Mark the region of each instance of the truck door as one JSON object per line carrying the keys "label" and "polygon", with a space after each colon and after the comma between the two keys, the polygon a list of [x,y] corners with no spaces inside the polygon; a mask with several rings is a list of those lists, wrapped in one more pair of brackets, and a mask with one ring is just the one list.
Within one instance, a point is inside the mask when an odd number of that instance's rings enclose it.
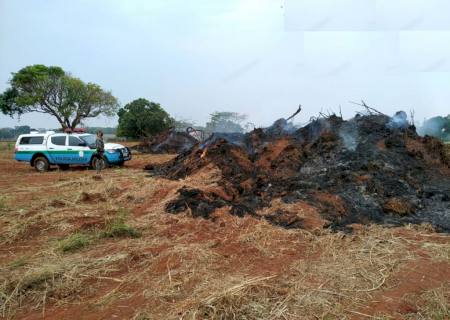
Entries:
{"label": "truck door", "polygon": [[71,150],[70,155],[71,163],[82,164],[88,164],[90,160],[90,156],[92,152],[91,153],[90,149],[83,140],[75,136],[69,135],[68,138],[68,145],[67,147],[70,152]]}
{"label": "truck door", "polygon": [[67,138],[67,134],[53,134],[48,139],[47,146],[48,152],[50,156],[50,161],[55,164],[70,164],[70,157],[67,152],[66,142]]}

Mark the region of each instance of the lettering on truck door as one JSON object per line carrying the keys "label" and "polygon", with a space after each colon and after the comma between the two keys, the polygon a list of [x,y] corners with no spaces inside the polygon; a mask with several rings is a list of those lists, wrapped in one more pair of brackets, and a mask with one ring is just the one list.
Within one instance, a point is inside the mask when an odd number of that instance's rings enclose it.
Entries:
{"label": "lettering on truck door", "polygon": [[70,136],[69,134],[68,141],[68,150],[73,152],[71,154],[70,152],[71,163],[81,164],[85,164],[89,163],[90,159],[90,156],[92,152],[90,152],[90,148],[86,146],[86,143],[79,138],[75,136]]}
{"label": "lettering on truck door", "polygon": [[47,145],[48,153],[50,157],[51,162],[57,164],[70,164],[70,156],[68,153],[66,145],[67,135],[63,134],[56,134],[49,137]]}

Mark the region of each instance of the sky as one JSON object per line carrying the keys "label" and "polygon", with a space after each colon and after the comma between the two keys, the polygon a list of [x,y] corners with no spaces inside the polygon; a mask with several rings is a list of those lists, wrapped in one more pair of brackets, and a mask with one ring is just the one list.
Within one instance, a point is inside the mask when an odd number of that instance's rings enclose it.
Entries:
{"label": "sky", "polygon": [[[268,126],[276,119],[290,116],[301,103],[303,110],[295,120],[300,124],[321,112],[342,112],[345,118],[351,117],[360,107],[349,101],[362,101],[389,115],[398,110],[414,111],[416,121],[450,113],[450,0],[229,0],[225,1],[187,0],[0,0],[0,92],[7,88],[11,73],[31,64],[57,65],[84,81],[97,83],[117,97],[122,105],[141,97],[159,103],[175,118],[204,124],[213,111],[233,111],[249,115],[249,121],[258,126]],[[26,125],[38,128],[56,128],[59,124],[52,117],[40,114],[27,114],[18,119],[0,115],[0,127]],[[87,121],[86,125],[117,126],[117,118],[98,118]]]}

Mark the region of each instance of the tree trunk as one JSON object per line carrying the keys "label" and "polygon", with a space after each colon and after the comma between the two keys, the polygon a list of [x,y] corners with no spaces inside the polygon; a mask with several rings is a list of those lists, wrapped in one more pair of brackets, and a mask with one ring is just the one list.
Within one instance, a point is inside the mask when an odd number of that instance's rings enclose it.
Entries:
{"label": "tree trunk", "polygon": [[72,130],[76,128],[76,126],[80,124],[80,120],[79,118],[75,118],[72,122],[71,127]]}
{"label": "tree trunk", "polygon": [[61,121],[57,120],[60,122],[61,128],[63,132],[68,128],[66,124],[65,125],[64,121]]}

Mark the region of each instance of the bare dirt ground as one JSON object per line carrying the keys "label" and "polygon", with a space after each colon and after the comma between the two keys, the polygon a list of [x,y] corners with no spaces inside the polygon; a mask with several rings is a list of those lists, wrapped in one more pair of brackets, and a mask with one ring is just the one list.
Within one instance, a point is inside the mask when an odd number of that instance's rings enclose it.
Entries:
{"label": "bare dirt ground", "polygon": [[[173,157],[165,155],[137,155],[125,167],[105,170],[98,179],[94,171],[78,168],[39,174],[26,164],[12,161],[13,154],[6,144],[1,144],[0,152],[0,318],[11,319],[364,319],[450,319],[450,235],[436,233],[427,225],[396,228],[356,225],[352,234],[337,233],[315,228],[313,217],[308,230],[287,230],[250,217],[239,218],[227,214],[227,208],[218,209],[213,220],[194,219],[185,214],[172,215],[165,212],[164,205],[175,198],[176,190],[183,186],[215,188],[220,182],[220,174],[212,166],[184,180],[174,181],[151,177],[141,169],[145,164],[163,162]],[[308,208],[298,208],[307,217]]]}

